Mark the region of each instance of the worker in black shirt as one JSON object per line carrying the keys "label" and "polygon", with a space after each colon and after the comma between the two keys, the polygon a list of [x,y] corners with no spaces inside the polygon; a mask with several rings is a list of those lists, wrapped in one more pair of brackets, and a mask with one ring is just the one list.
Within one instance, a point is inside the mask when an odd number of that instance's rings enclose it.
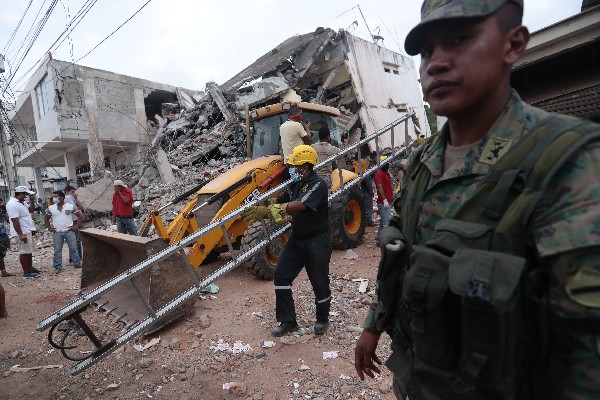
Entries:
{"label": "worker in black shirt", "polygon": [[298,329],[297,321],[292,291],[292,283],[304,266],[315,294],[316,314],[316,322],[314,326],[314,334],[323,335],[327,329],[331,298],[331,292],[329,284],[329,266],[332,250],[331,236],[328,220],[328,191],[326,183],[313,171],[313,167],[318,164],[318,155],[312,147],[307,145],[300,145],[293,149],[288,161],[290,177],[294,182],[277,198],[277,203],[269,206],[253,206],[244,211],[244,218],[249,224],[262,219],[271,219],[278,223],[288,222],[291,217],[292,233],[280,256],[274,274],[274,279],[276,298],[276,316],[279,326],[271,331],[272,336],[278,337]]}

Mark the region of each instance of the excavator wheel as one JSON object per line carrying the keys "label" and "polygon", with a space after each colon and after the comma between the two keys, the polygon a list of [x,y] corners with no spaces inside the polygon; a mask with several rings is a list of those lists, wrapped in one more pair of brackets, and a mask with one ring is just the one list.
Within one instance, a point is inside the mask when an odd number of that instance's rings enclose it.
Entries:
{"label": "excavator wheel", "polygon": [[[279,256],[288,238],[287,234],[283,234],[268,244],[246,262],[246,266],[249,272],[261,279],[268,280],[273,279],[274,271],[276,267]],[[249,251],[257,245],[264,237],[263,227],[261,222],[256,222],[247,228],[241,242],[241,247],[243,252]],[[264,221],[270,233],[277,226],[270,221]]]}
{"label": "excavator wheel", "polygon": [[333,201],[329,207],[329,221],[332,234],[332,243],[334,248],[339,249],[345,249],[357,247],[360,244],[365,231],[365,212],[363,200],[359,190],[355,187],[351,187]]}

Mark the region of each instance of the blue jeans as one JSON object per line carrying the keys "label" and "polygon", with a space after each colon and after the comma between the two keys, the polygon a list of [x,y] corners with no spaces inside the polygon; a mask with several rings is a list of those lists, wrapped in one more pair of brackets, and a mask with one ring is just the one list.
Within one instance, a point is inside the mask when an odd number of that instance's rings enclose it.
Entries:
{"label": "blue jeans", "polygon": [[384,204],[379,204],[377,205],[379,212],[380,216],[379,227],[379,231],[381,231],[384,227],[388,226],[391,216],[391,205],[386,207]]}
{"label": "blue jeans", "polygon": [[[77,229],[73,231],[75,234],[76,238],[76,242],[77,252],[81,261],[83,258],[83,254],[81,238],[80,231],[81,230]],[[70,260],[68,261],[72,263],[72,259],[68,259]]]}
{"label": "blue jeans", "polygon": [[116,217],[117,229],[119,233],[123,233],[133,235],[137,235],[137,229],[133,218],[128,218]]}
{"label": "blue jeans", "polygon": [[71,261],[74,265],[81,265],[81,261],[77,251],[76,239],[75,232],[69,231],[64,232],[53,232],[53,246],[54,250],[53,263],[53,267],[59,269],[62,267],[62,251],[65,240],[66,240],[69,250],[69,254]]}

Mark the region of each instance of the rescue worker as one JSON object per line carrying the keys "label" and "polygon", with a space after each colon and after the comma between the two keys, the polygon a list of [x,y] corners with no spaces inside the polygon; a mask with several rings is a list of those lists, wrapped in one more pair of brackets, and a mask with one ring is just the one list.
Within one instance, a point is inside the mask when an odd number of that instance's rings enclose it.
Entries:
{"label": "rescue worker", "polygon": [[[321,162],[338,153],[342,150],[341,149],[331,144],[330,129],[324,124],[319,130],[319,141],[311,146],[316,151]],[[316,172],[326,183],[328,188],[331,189],[332,179],[332,171],[338,167],[335,161],[334,162],[321,167]]]}
{"label": "rescue worker", "polygon": [[424,96],[435,114],[448,117],[445,126],[410,155],[400,194],[394,201],[397,213],[379,238],[382,251],[376,294],[355,349],[355,368],[360,379],[380,372],[376,347],[384,330],[392,338],[392,354],[385,364],[394,374],[394,391],[398,399],[422,400],[455,399],[568,399],[596,399],[600,397],[600,272],[600,195],[600,125],[527,106],[510,86],[511,68],[527,48],[530,33],[522,24],[523,0],[425,0],[421,10],[421,22],[409,32],[404,45],[408,55],[421,55],[420,78]]}
{"label": "rescue worker", "polygon": [[309,122],[305,124],[302,123],[302,109],[296,106],[292,106],[288,112],[288,120],[280,126],[280,137],[284,160],[287,160],[290,156],[291,152],[298,146],[304,144],[311,144],[311,136],[310,131],[311,123]]}
{"label": "rescue worker", "polygon": [[316,321],[313,332],[317,335],[324,334],[328,326],[331,297],[329,274],[329,266],[332,250],[332,243],[328,220],[328,192],[325,182],[313,171],[313,167],[318,164],[318,156],[315,150],[307,145],[300,145],[293,150],[288,161],[290,177],[293,182],[277,199],[277,203],[269,206],[258,206],[248,207],[244,212],[243,217],[250,224],[263,219],[271,219],[278,223],[286,223],[291,217],[291,234],[279,258],[274,274],[274,280],[276,299],[276,318],[280,325],[271,331],[272,336],[279,337],[298,329],[298,325],[292,293],[292,283],[304,266],[315,294],[316,314]]}

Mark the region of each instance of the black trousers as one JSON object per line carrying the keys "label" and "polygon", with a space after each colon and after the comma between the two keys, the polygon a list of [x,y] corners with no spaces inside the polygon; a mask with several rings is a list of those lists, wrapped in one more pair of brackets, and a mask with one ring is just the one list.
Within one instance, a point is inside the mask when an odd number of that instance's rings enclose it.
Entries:
{"label": "black trousers", "polygon": [[328,322],[331,298],[329,275],[329,266],[332,250],[331,233],[328,231],[305,240],[301,240],[291,237],[281,253],[274,274],[274,279],[276,299],[276,319],[280,322],[289,322],[296,321],[296,315],[292,291],[292,283],[304,266],[315,294],[316,314],[316,322]]}

